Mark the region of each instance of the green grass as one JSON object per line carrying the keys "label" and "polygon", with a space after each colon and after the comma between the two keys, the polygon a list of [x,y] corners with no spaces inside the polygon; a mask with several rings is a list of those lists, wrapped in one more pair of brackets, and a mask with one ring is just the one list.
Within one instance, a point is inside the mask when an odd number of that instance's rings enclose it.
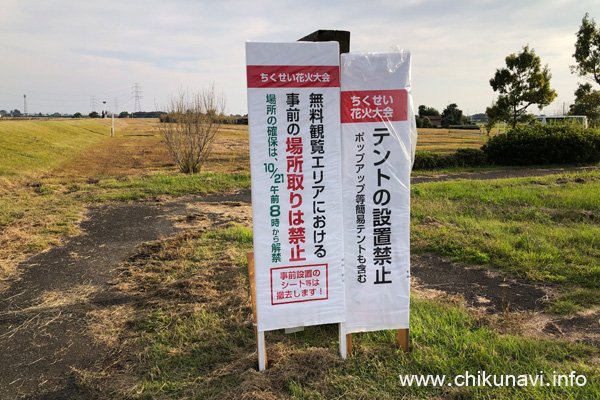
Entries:
{"label": "green grass", "polygon": [[90,193],[85,197],[90,201],[99,201],[116,200],[120,201],[137,200],[159,195],[165,195],[177,197],[187,194],[194,194],[203,195],[249,188],[250,184],[250,174],[246,173],[237,174],[225,173],[205,173],[197,175],[170,175],[160,174],[143,177],[134,177],[119,179],[105,179],[100,181],[97,188],[86,187],[81,189]]}
{"label": "green grass", "polygon": [[[135,383],[131,386],[122,386],[116,394],[135,393],[134,398],[173,399],[198,398],[282,398],[319,399],[344,398],[354,399],[433,398],[491,398],[508,399],[593,398],[599,392],[598,348],[558,340],[542,340],[495,332],[457,303],[412,298],[411,307],[411,353],[403,353],[395,343],[395,331],[354,334],[353,353],[343,362],[337,354],[337,327],[333,325],[309,327],[303,332],[287,335],[280,331],[267,332],[266,339],[270,368],[264,373],[256,373],[256,355],[249,300],[245,254],[251,247],[251,229],[233,225],[227,229],[185,235],[157,244],[155,249],[132,261],[130,278],[149,296],[152,306],[124,337],[133,336],[142,350]],[[585,387],[432,387],[402,386],[398,375],[422,374],[445,375],[450,379],[467,371],[474,375],[479,371],[497,375],[543,374],[545,382],[552,382],[553,374],[569,374],[572,370],[587,377]],[[120,370],[105,378],[117,381]],[[148,274],[154,274],[157,279],[147,280]],[[184,273],[180,265],[191,266]],[[205,249],[201,254],[193,249]]]}
{"label": "green grass", "polygon": [[[469,263],[489,265],[529,281],[558,284],[566,288],[583,288],[588,295],[570,297],[557,300],[571,302],[576,306],[587,306],[600,303],[600,190],[600,171],[559,176],[507,179],[488,181],[459,181],[413,185],[411,212],[412,221],[411,244],[414,252],[432,252],[449,256],[454,260]],[[568,308],[566,302],[555,310]]]}
{"label": "green grass", "polygon": [[67,120],[53,121],[29,120],[25,121],[17,120],[0,121],[0,177],[13,178],[30,176],[35,173],[45,172],[65,161],[76,156],[89,147],[111,135],[109,126],[97,120]]}

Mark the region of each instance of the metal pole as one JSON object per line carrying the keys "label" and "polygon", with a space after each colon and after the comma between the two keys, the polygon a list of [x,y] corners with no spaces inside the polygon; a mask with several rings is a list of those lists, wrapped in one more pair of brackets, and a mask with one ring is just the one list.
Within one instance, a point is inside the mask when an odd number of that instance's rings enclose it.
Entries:
{"label": "metal pole", "polygon": [[111,135],[111,137],[114,137],[114,112],[112,115]]}

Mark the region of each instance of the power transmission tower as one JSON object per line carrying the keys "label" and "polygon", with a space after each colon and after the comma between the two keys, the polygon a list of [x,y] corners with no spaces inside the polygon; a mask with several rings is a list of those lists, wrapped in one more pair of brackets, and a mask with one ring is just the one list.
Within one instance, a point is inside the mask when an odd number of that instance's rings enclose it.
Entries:
{"label": "power transmission tower", "polygon": [[134,113],[136,112],[140,112],[141,110],[140,100],[142,97],[141,85],[138,83],[134,83],[134,85],[132,88],[132,93],[135,99],[134,108]]}
{"label": "power transmission tower", "polygon": [[24,99],[24,115],[26,116],[28,114],[27,105],[26,94],[23,95]]}
{"label": "power transmission tower", "polygon": [[90,106],[92,110],[92,111],[96,111],[97,105],[96,97],[95,96],[91,96],[90,102]]}

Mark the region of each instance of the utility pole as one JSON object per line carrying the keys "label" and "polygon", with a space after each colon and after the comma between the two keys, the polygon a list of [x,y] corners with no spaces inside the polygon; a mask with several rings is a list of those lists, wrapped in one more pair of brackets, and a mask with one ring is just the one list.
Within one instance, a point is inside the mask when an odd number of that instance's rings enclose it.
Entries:
{"label": "utility pole", "polygon": [[114,97],[113,101],[114,109],[114,113],[117,113],[118,111],[118,98],[116,97]]}
{"label": "utility pole", "polygon": [[24,115],[27,116],[28,112],[27,105],[26,94],[23,95],[24,99]]}
{"label": "utility pole", "polygon": [[140,99],[142,98],[141,93],[142,95],[141,86],[139,83],[134,83],[133,87],[132,88],[132,95],[133,93],[135,99],[134,108],[134,113],[137,112],[141,111]]}

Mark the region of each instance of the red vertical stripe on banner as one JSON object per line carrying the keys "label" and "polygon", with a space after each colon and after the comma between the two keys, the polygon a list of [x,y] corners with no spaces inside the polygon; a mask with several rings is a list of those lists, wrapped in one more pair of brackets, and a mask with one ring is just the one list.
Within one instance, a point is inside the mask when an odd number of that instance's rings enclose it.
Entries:
{"label": "red vertical stripe on banner", "polygon": [[342,123],[378,122],[393,121],[407,121],[408,117],[407,99],[408,95],[406,90],[371,90],[367,91],[341,91],[341,117]]}
{"label": "red vertical stripe on banner", "polygon": [[260,66],[252,65],[247,67],[247,84],[248,88],[277,88],[294,87],[298,88],[305,87],[340,87],[339,73],[339,66]]}

